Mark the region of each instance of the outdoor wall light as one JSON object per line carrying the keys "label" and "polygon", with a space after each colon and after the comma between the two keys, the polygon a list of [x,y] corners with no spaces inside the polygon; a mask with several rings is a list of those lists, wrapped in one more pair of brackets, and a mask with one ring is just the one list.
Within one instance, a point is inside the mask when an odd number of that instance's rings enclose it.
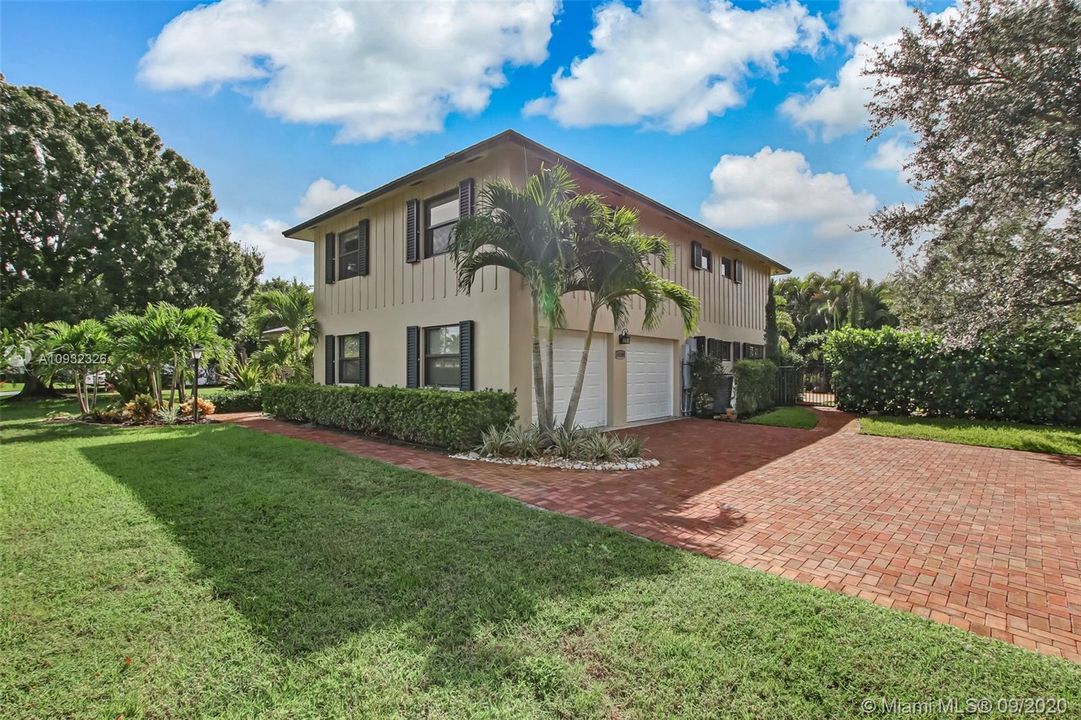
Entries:
{"label": "outdoor wall light", "polygon": [[624,345],[630,344],[630,338],[629,334],[627,330],[623,330],[618,336],[618,340],[619,344]]}

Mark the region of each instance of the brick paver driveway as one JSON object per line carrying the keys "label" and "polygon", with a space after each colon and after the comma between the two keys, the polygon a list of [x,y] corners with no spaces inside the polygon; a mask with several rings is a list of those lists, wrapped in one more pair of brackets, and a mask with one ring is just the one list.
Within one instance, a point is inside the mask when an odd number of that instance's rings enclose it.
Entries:
{"label": "brick paver driveway", "polygon": [[686,419],[634,429],[663,464],[653,470],[619,473],[576,472],[457,461],[435,452],[387,444],[334,431],[284,423],[250,413],[223,417],[251,428],[322,442],[350,452],[475,485],[538,506],[619,527],[636,534],[907,611],[1036,650],[1081,661],[1081,464],[1076,459],[1042,454],[858,435],[848,415],[819,410],[820,426],[810,431]]}

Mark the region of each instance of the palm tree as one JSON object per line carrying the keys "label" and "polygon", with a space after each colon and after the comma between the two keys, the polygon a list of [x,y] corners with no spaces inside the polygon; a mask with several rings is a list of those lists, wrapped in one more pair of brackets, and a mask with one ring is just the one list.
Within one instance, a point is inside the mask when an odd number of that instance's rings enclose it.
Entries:
{"label": "palm tree", "polygon": [[[66,369],[72,372],[75,389],[81,412],[85,415],[90,413],[96,405],[98,393],[98,372],[110,350],[111,338],[105,325],[98,320],[86,319],[74,325],[61,321],[50,322],[46,326],[51,333],[50,351],[54,358],[60,359],[48,366],[53,370]],[[88,388],[86,380],[88,376],[93,378],[91,385],[92,389]]]}
{"label": "palm tree", "polygon": [[624,207],[610,208],[595,196],[583,196],[582,208],[573,238],[574,266],[565,288],[567,292],[584,291],[590,294],[590,312],[582,354],[563,425],[566,430],[572,429],[583,386],[597,315],[605,307],[611,314],[616,328],[625,327],[629,316],[628,300],[637,296],[644,301],[643,327],[647,329],[658,326],[664,301],[671,301],[680,313],[686,333],[691,334],[697,325],[700,308],[699,300],[688,290],[678,283],[664,279],[649,268],[655,258],[663,268],[669,267],[673,257],[670,245],[663,236],[641,234],[637,229],[638,216],[635,211]]}
{"label": "palm tree", "polygon": [[[528,284],[532,303],[532,344],[534,384],[538,421],[543,430],[554,427],[554,379],[553,375],[554,329],[565,322],[561,297],[565,291],[571,252],[569,237],[572,223],[571,216],[581,200],[575,194],[576,186],[567,170],[557,165],[530,176],[521,191],[504,179],[488,183],[478,194],[476,215],[459,219],[453,243],[459,289],[468,292],[478,272],[487,267],[502,267],[522,276]],[[547,346],[547,373],[542,362],[541,343],[541,320],[546,324]]]}
{"label": "palm tree", "polygon": [[233,354],[229,343],[216,332],[222,316],[209,307],[196,307],[182,310],[167,302],[148,304],[143,314],[118,313],[106,319],[106,325],[115,337],[116,360],[123,365],[142,368],[147,371],[153,396],[158,407],[164,407],[163,376],[165,366],[173,366],[173,379],[169,405],[173,404],[173,393],[179,384],[182,389],[192,348],[197,344],[204,346],[204,359],[228,362]]}
{"label": "palm tree", "polygon": [[182,341],[178,331],[178,321],[179,309],[168,303],[149,304],[143,314],[117,313],[107,318],[106,324],[115,338],[116,361],[123,365],[142,368],[147,372],[151,393],[158,408],[163,407],[162,379],[164,366],[176,358]]}
{"label": "palm tree", "polygon": [[[203,349],[203,359],[209,367],[211,361],[216,361],[220,369],[225,370],[234,358],[231,343],[217,333],[222,319],[221,315],[211,308],[203,305],[180,310],[178,317],[180,341],[177,354],[173,362],[172,384],[169,405],[173,406],[173,392],[179,389],[179,400],[183,403],[186,399],[184,390],[189,367],[188,363],[193,346],[200,345]],[[199,378],[194,378],[192,382],[197,383]]]}
{"label": "palm tree", "polygon": [[281,336],[267,343],[264,347],[252,354],[251,359],[251,365],[259,370],[274,382],[287,382],[290,378],[291,361],[294,353],[293,344],[287,336]]}
{"label": "palm tree", "polygon": [[282,289],[270,289],[259,292],[252,299],[249,322],[257,336],[269,328],[285,327],[284,337],[290,348],[286,363],[299,370],[305,363],[305,359],[314,351],[314,339],[319,332],[315,315],[312,291],[305,285],[295,285]]}

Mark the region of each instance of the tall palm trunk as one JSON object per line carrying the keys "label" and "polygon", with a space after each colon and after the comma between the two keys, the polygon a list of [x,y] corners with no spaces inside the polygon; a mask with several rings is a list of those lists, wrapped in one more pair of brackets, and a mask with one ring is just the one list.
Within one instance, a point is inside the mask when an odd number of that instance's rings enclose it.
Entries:
{"label": "tall palm trunk", "polygon": [[85,389],[85,377],[80,378],[78,368],[74,378],[74,385],[81,412],[84,415],[89,413],[89,409]]}
{"label": "tall palm trunk", "polygon": [[538,425],[545,430],[551,429],[552,423],[545,401],[546,397],[540,345],[540,309],[537,297],[534,293],[533,298],[532,338],[533,372],[534,386]]}
{"label": "tall palm trunk", "polygon": [[578,407],[583,387],[595,324],[598,312],[598,307],[594,305],[591,309],[584,345],[575,382],[569,402],[566,415],[563,424],[564,429],[570,431],[574,426],[574,421]]}
{"label": "tall palm trunk", "polygon": [[555,423],[554,390],[554,349],[555,331],[554,324],[549,321],[547,325],[547,359],[545,393],[546,410],[548,417],[548,424],[549,428],[554,428]]}
{"label": "tall palm trunk", "polygon": [[163,398],[161,386],[161,374],[159,369],[155,367],[150,372],[151,391],[157,407],[160,408],[163,406]]}

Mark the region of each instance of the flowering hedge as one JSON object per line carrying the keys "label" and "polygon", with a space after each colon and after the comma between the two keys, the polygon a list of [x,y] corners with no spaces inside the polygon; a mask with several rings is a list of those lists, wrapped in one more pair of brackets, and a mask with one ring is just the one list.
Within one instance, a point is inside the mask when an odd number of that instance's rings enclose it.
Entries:
{"label": "flowering hedge", "polygon": [[491,427],[505,427],[516,419],[517,400],[513,393],[492,390],[459,392],[422,388],[378,387],[347,387],[315,385],[286,384],[262,386],[263,411],[281,418],[339,428],[365,434],[378,435],[433,446],[462,450],[477,446],[483,430]]}
{"label": "flowering hedge", "polygon": [[822,350],[832,372],[832,384],[840,409],[856,412],[876,411],[893,415],[907,415],[917,411],[934,416],[967,417],[1035,423],[1081,424],[1081,334],[1043,329],[1007,336],[988,336],[971,348],[947,348],[937,336],[919,332],[904,332],[889,328],[877,330],[845,329],[831,332]]}

